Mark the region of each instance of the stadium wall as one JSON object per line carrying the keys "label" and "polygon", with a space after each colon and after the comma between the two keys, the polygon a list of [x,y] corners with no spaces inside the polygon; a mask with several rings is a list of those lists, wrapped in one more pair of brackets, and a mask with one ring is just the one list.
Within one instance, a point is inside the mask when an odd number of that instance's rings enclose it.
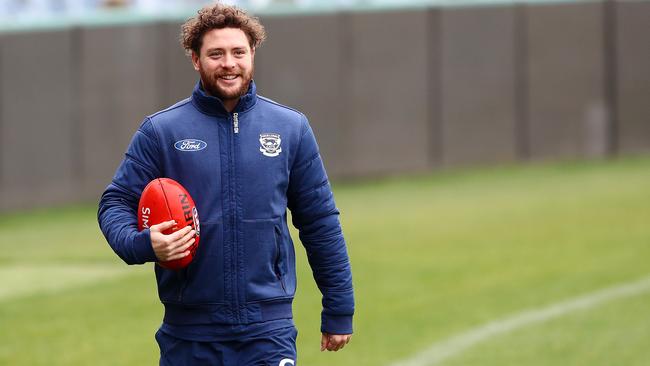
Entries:
{"label": "stadium wall", "polygon": [[[328,171],[333,179],[389,175],[453,166],[550,159],[593,158],[650,151],[650,105],[646,100],[650,92],[649,1],[593,1],[570,3],[424,7],[376,11],[353,9],[345,11],[309,14],[261,14],[270,39],[256,54],[256,80],[261,94],[305,112],[316,131]],[[137,24],[78,25],[60,29],[1,33],[0,43],[0,211],[80,201],[96,201],[118,165],[131,136],[145,116],[188,96],[198,77],[177,42],[181,20],[162,20]]]}
{"label": "stadium wall", "polygon": [[526,49],[528,62],[527,71],[527,93],[528,105],[527,126],[530,156],[535,159],[596,157],[607,155],[608,107],[605,99],[604,9],[603,3],[574,3],[572,4],[534,5],[528,6],[525,13],[527,38]]}
{"label": "stadium wall", "polygon": [[0,118],[2,125],[0,138],[1,196],[2,208],[29,207],[73,201],[77,198],[76,192],[79,187],[79,163],[81,154],[77,132],[75,89],[76,70],[74,69],[72,32],[68,30],[50,32],[21,33],[3,37],[0,57],[1,103]]}
{"label": "stadium wall", "polygon": [[616,111],[615,128],[612,133],[616,141],[615,145],[619,153],[641,153],[650,151],[650,104],[648,100],[650,96],[650,27],[650,2],[633,1],[625,1],[616,4],[612,10],[614,41],[612,47],[616,51],[612,53],[616,80],[612,80],[610,92],[614,93],[612,103]]}
{"label": "stadium wall", "polygon": [[164,96],[166,74],[161,34],[165,28],[163,24],[147,24],[115,27],[100,27],[78,30],[79,57],[77,59],[80,77],[79,90],[79,103],[83,152],[82,167],[85,196],[96,196],[100,190],[108,184],[123,155],[132,135],[146,116],[161,107]]}
{"label": "stadium wall", "polygon": [[445,165],[502,163],[517,160],[516,89],[516,38],[516,14],[515,7],[499,7],[459,8],[443,9],[441,19],[442,47],[440,52],[442,60],[441,70],[442,142],[442,160]]}
{"label": "stadium wall", "polygon": [[345,17],[339,14],[302,17],[265,17],[261,19],[269,35],[266,42],[257,53],[255,59],[257,84],[259,93],[267,97],[302,110],[308,117],[313,128],[319,139],[319,145],[330,176],[338,176],[343,173],[345,167],[337,163],[347,155],[347,146],[342,140],[347,123],[346,102],[341,96],[342,84],[345,80],[346,62],[343,58],[347,53],[342,43],[345,32]]}

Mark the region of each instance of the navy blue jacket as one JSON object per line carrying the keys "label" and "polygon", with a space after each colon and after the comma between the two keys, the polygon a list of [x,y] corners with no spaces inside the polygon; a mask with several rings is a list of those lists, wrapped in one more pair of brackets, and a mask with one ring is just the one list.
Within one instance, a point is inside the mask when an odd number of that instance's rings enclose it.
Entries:
{"label": "navy blue jacket", "polygon": [[156,261],[148,229],[138,233],[136,212],[141,191],[154,178],[169,177],[183,185],[194,199],[200,218],[200,245],[193,261],[185,270],[175,271],[155,266],[160,301],[165,305],[165,323],[181,325],[229,324],[239,325],[292,317],[291,306],[296,288],[295,254],[287,223],[287,207],[291,211],[293,224],[298,230],[317,284],[323,295],[321,331],[336,334],[351,334],[354,308],[351,270],[334,200],[313,132],[303,114],[257,95],[252,81],[248,93],[241,98],[233,113],[228,113],[219,99],[206,95],[198,82],[191,97],[146,118],[132,139],[125,156],[111,183],[101,197],[98,214],[101,229],[113,250],[129,265]]}

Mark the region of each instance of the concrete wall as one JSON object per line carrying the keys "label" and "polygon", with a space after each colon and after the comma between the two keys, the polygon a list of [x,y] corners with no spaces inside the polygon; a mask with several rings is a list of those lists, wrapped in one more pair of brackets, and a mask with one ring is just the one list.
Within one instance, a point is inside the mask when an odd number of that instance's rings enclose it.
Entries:
{"label": "concrete wall", "polygon": [[[604,1],[563,4],[524,4],[337,13],[313,15],[263,16],[269,39],[256,53],[256,80],[260,94],[304,111],[316,132],[324,160],[332,178],[386,175],[432,169],[437,167],[497,163],[534,159],[568,159],[650,151],[650,104],[646,103],[650,90],[650,22],[650,2]],[[178,42],[180,21],[147,24],[73,28],[48,32],[0,33],[0,211],[80,200],[96,200],[112,176],[131,137],[144,117],[188,96],[198,78]]]}
{"label": "concrete wall", "polygon": [[615,64],[617,79],[614,85],[616,106],[617,113],[616,118],[617,125],[616,130],[617,145],[619,153],[633,153],[650,152],[650,74],[649,70],[650,66],[650,2],[632,2],[626,1],[618,3],[615,15],[615,23],[616,27],[615,40],[616,53]]}
{"label": "concrete wall", "polygon": [[607,154],[608,107],[605,102],[604,31],[604,7],[602,3],[576,3],[574,4],[532,5],[527,8],[527,64],[528,132],[529,150],[531,157],[536,159],[553,158],[574,158],[603,155]]}
{"label": "concrete wall", "polygon": [[193,68],[189,57],[184,52],[180,44],[180,28],[182,23],[165,23],[159,35],[162,52],[160,59],[158,60],[163,67],[163,74],[159,76],[163,83],[162,88],[163,96],[162,105],[169,106],[180,100],[187,98],[191,93],[195,84],[198,80],[198,75]]}
{"label": "concrete wall", "polygon": [[54,32],[21,33],[3,37],[0,58],[0,92],[1,100],[0,119],[2,123],[0,138],[0,153],[1,181],[0,208],[54,204],[74,200],[79,184],[78,164],[81,153],[78,136],[74,132],[78,125],[73,81],[75,73],[72,57],[73,51],[72,31],[65,30]]}
{"label": "concrete wall", "polygon": [[491,8],[469,8],[447,9],[442,11],[442,109],[443,159],[446,165],[490,163],[512,161],[516,159],[515,72],[515,7],[493,7]]}
{"label": "concrete wall", "polygon": [[158,24],[84,29],[79,32],[79,102],[83,148],[82,168],[84,179],[84,192],[86,196],[97,197],[108,183],[122,158],[131,137],[146,115],[150,114],[163,107],[165,64],[160,35],[165,28]]}
{"label": "concrete wall", "polygon": [[423,11],[404,11],[398,12],[356,13],[346,15],[346,34],[349,42],[344,47],[346,66],[344,85],[347,100],[343,106],[346,114],[343,120],[345,124],[344,134],[340,135],[346,155],[342,162],[344,175],[375,175],[426,169],[429,163],[428,155],[430,135],[428,107],[428,47],[429,43],[428,13]]}
{"label": "concrete wall", "polygon": [[[5,197],[8,192],[5,188],[4,176],[5,172],[3,168],[3,159],[1,155],[0,155],[0,212],[1,212],[8,206],[2,203],[1,202],[5,202]],[[6,133],[3,131],[4,105],[4,99],[2,94],[5,88],[0,86],[0,145],[2,142],[2,137]],[[5,36],[0,33],[0,76],[2,75],[3,65],[3,59]],[[0,149],[0,153],[2,153]]]}
{"label": "concrete wall", "polygon": [[329,175],[338,176],[345,169],[341,162],[345,160],[347,151],[341,148],[340,138],[344,133],[347,122],[344,102],[346,90],[344,83],[347,75],[345,54],[342,43],[345,32],[343,15],[320,15],[285,17],[270,17],[261,19],[267,30],[268,41],[258,50],[255,58],[256,78],[259,93],[280,103],[300,109],[309,119],[311,125],[319,139],[319,144]]}

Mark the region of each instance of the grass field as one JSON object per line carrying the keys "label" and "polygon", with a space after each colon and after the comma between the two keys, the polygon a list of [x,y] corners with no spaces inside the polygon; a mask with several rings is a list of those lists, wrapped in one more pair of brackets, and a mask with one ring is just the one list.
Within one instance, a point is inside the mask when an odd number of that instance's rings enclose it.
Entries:
{"label": "grass field", "polygon": [[[299,333],[299,364],[304,365],[387,365],[406,359],[431,346],[491,322],[530,309],[538,309],[613,286],[633,282],[650,275],[650,158],[632,158],[605,162],[579,162],[447,171],[424,176],[334,185],[352,261],[357,303],[355,334],[347,348],[338,353],[319,353],[319,323],[320,301],[301,247],[297,247],[299,284],[295,312]],[[158,348],[152,336],[160,323],[163,310],[157,299],[151,266],[128,267],[119,261],[102,238],[95,221],[94,205],[0,216],[0,365],[156,365]],[[445,365],[650,365],[650,292],[641,292],[491,337],[445,360]]]}

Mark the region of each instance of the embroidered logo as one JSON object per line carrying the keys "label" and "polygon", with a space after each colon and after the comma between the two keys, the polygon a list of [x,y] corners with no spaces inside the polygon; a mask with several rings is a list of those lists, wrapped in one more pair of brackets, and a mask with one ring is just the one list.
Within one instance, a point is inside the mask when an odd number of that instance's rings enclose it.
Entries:
{"label": "embroidered logo", "polygon": [[296,365],[295,364],[294,360],[286,358],[280,361],[279,366],[294,365]]}
{"label": "embroidered logo", "polygon": [[275,133],[261,133],[259,139],[261,146],[260,151],[264,155],[270,157],[275,157],[279,155],[282,151],[281,146],[280,148],[281,143],[281,139],[279,134]]}
{"label": "embroidered logo", "polygon": [[185,139],[183,140],[177,141],[174,145],[175,148],[180,151],[199,151],[204,149],[207,147],[207,143],[201,140],[195,139]]}

